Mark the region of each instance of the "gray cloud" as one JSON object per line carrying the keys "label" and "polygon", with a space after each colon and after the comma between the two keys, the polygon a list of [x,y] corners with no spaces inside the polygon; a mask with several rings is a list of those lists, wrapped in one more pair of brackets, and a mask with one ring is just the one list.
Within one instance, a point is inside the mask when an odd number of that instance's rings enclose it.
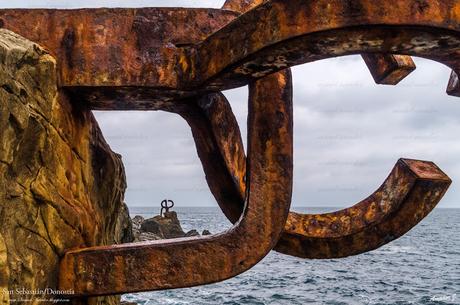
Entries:
{"label": "gray cloud", "polygon": [[[460,143],[456,138],[460,133],[460,100],[446,95],[445,90],[450,71],[446,67],[427,60],[416,59],[418,69],[397,87],[375,85],[365,65],[357,55],[312,63],[293,68],[295,97],[295,157],[294,206],[306,205],[315,206],[349,206],[369,195],[382,183],[398,158],[403,157],[434,161],[454,180],[440,207],[460,207]],[[157,205],[160,200],[166,197],[174,198],[179,206],[216,205],[207,187],[202,169],[197,156],[189,127],[179,116],[160,112],[96,112],[96,116],[111,147],[123,155],[129,186],[126,196],[129,205]],[[163,1],[77,1],[71,2],[28,0],[28,7],[162,6],[189,6],[218,7],[225,1],[170,1],[165,5]],[[244,138],[246,134],[247,100],[247,87],[225,92],[237,117]],[[19,1],[8,1],[8,7],[24,7],[24,3]]]}

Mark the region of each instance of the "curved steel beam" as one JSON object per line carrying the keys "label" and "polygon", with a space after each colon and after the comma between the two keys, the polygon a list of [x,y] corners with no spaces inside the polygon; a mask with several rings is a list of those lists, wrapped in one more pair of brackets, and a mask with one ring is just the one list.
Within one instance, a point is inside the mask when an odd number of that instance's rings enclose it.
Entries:
{"label": "curved steel beam", "polygon": [[201,75],[203,81],[196,86],[212,90],[242,86],[253,80],[295,65],[338,56],[363,53],[384,53],[420,56],[443,63],[458,72],[460,53],[460,15],[451,13],[458,11],[459,3],[455,0],[434,0],[421,7],[419,0],[399,1],[383,0],[377,5],[369,0],[346,1],[314,0],[310,1],[296,0],[271,0],[250,10],[209,37],[197,46],[197,50],[190,60],[195,63],[197,58],[201,59],[195,70],[195,75]]}
{"label": "curved steel beam", "polygon": [[[225,215],[234,223],[240,218],[246,195],[246,157],[238,123],[233,113],[229,103],[223,94],[219,93],[212,93],[194,100],[187,101],[177,112],[187,121],[190,126],[195,143],[197,152],[204,170],[207,183],[212,193]],[[274,87],[278,87],[278,82],[271,82]]]}
{"label": "curved steel beam", "polygon": [[[96,8],[94,9],[0,9],[0,27],[10,30],[46,48],[58,61],[59,87],[98,87],[103,93],[110,94],[111,90],[104,91],[104,87],[117,87],[123,92],[128,91],[126,97],[138,98],[139,94],[133,94],[130,86],[161,89],[164,95],[160,100],[168,99],[171,94],[166,89],[177,90],[182,86],[178,58],[184,47],[198,43],[236,18],[238,13],[214,9],[182,8]],[[144,100],[161,94],[161,92],[147,92],[141,95]]]}
{"label": "curved steel beam", "polygon": [[[417,0],[381,0],[377,5],[371,0],[342,1],[338,0],[271,0],[252,8],[251,1],[243,0],[243,4],[226,5],[237,10],[251,9],[242,15],[228,10],[161,8],[131,9],[39,10],[0,10],[0,25],[44,46],[58,57],[59,86],[66,89],[94,109],[107,110],[147,110],[152,108],[173,107],[178,100],[241,86],[267,75],[298,64],[341,55],[364,54],[377,82],[394,82],[410,71],[411,63],[397,58],[378,60],[378,54],[398,54],[419,56],[445,63],[458,72],[459,13],[458,0],[421,1]],[[451,79],[448,94],[460,96],[456,73]]]}
{"label": "curved steel beam", "polygon": [[[324,214],[306,214],[290,213],[283,233],[275,249],[282,253],[305,258],[336,258],[359,254],[375,249],[400,237],[417,224],[435,207],[449,187],[451,181],[436,165],[430,162],[402,159],[397,162],[389,176],[380,188],[366,199],[351,207],[337,212]],[[238,220],[244,205],[245,183],[241,177],[245,176],[244,148],[239,133],[239,128],[227,100],[220,93],[201,98],[197,104],[190,103],[183,116],[190,125],[211,191],[228,219],[234,223]],[[260,81],[257,88],[261,95],[264,91],[268,95],[277,88],[277,83],[264,82]],[[191,107],[195,107],[192,112]]]}
{"label": "curved steel beam", "polygon": [[[262,259],[276,244],[284,226],[289,211],[292,189],[292,99],[280,99],[275,95],[264,95],[255,90],[249,101],[248,133],[247,196],[245,207],[240,219],[234,227],[226,232],[208,237],[151,242],[81,249],[67,252],[61,261],[59,284],[60,290],[73,290],[76,296],[91,296],[194,286],[221,281],[237,275],[249,269]],[[288,75],[269,76],[274,82],[290,84]],[[257,81],[253,86],[259,86]]]}
{"label": "curved steel beam", "polygon": [[[416,69],[415,63],[413,61],[410,56],[385,54],[361,54],[372,76],[377,84],[388,85],[396,85]],[[269,0],[227,0],[222,8],[242,13],[244,13],[268,1]]]}
{"label": "curved steel beam", "polygon": [[361,54],[374,80],[377,84],[386,85],[396,85],[404,79],[411,73],[416,69],[416,65],[410,56],[401,55],[383,54],[376,53],[378,54],[366,53],[368,54]]}
{"label": "curved steel beam", "polygon": [[[439,201],[451,182],[445,174],[441,190],[437,196],[429,199],[417,208],[410,204],[401,204],[408,193],[404,186],[406,182],[402,181],[398,184],[392,185],[398,172],[405,170],[408,177],[411,169],[403,166],[405,161],[399,161],[389,177],[379,190],[365,200],[350,208],[334,213],[319,215],[305,215],[294,213],[290,213],[284,233],[276,248],[278,251],[300,257],[317,258],[330,258],[347,256],[361,253],[372,250],[401,236],[420,221]],[[239,129],[230,107],[223,96],[206,103],[207,107],[201,107],[203,115],[199,118],[189,119],[197,143],[202,139],[212,140],[213,145],[207,145],[205,149],[197,144],[197,149],[206,173],[210,188],[226,216],[234,223],[239,217],[243,200],[245,187],[244,182],[234,178],[244,176],[244,168],[238,165],[244,157],[244,152],[242,144],[236,136],[230,140],[223,135],[230,134],[234,135],[239,134]],[[405,225],[396,234],[391,232],[400,217],[406,217]],[[228,170],[227,177],[221,176],[225,171],[212,171],[210,164],[220,164]],[[376,200],[392,190],[394,196],[381,201],[376,210]],[[388,60],[405,60],[404,56],[381,55]],[[416,164],[430,168],[426,162],[418,161],[407,161]],[[372,59],[378,58],[363,55],[368,64],[372,67]],[[265,91],[269,92],[276,86],[267,84]],[[238,2],[230,0],[225,5],[235,6]],[[374,64],[374,70],[385,65],[385,61],[380,65]],[[223,130],[220,122],[230,122]],[[417,190],[425,194],[431,189]],[[247,10],[249,4],[246,0],[244,4]],[[214,161],[219,154],[220,162]],[[418,215],[418,219],[414,220],[412,215]],[[356,237],[364,232],[365,236]],[[221,106],[209,107],[213,104]],[[210,150],[214,158],[210,158]],[[437,168],[432,165],[433,171]]]}
{"label": "curved steel beam", "polygon": [[430,213],[442,198],[451,184],[451,180],[432,162],[404,159],[399,159],[389,176],[380,188],[366,199],[351,207],[337,212],[317,215],[304,215],[290,212],[283,236],[278,243],[275,249],[281,252],[299,257],[316,259],[321,258],[338,258],[358,254],[376,249],[404,235]]}

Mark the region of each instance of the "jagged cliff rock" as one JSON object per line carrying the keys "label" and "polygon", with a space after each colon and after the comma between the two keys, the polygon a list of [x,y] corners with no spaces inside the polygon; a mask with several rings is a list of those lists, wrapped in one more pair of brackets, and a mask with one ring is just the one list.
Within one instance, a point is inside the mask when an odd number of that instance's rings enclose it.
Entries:
{"label": "jagged cliff rock", "polygon": [[[132,219],[132,225],[133,237],[135,242],[142,241],[168,239],[201,236],[197,230],[193,229],[185,233],[182,228],[176,212],[172,211],[168,211],[163,214],[163,216],[159,215],[152,218],[146,219],[138,215]],[[204,230],[202,235],[212,235],[208,230]]]}
{"label": "jagged cliff rock", "polygon": [[176,238],[185,237],[186,234],[183,230],[177,216],[177,213],[173,211],[169,212],[165,212],[163,216],[158,215],[152,218],[146,220],[141,224],[140,229],[141,232],[147,232],[152,233],[160,237],[160,239],[169,239]]}
{"label": "jagged cliff rock", "polygon": [[[59,259],[68,249],[73,248],[132,241],[130,221],[123,199],[126,186],[124,171],[120,156],[112,152],[106,143],[91,112],[79,100],[71,100],[56,88],[56,60],[37,45],[5,30],[0,30],[0,171],[0,304],[51,304],[44,300],[50,295],[19,295],[17,289],[35,290],[48,288],[57,289]],[[76,300],[72,304],[118,304],[118,297],[101,297],[84,300]],[[34,302],[12,302],[19,298],[32,298]]]}

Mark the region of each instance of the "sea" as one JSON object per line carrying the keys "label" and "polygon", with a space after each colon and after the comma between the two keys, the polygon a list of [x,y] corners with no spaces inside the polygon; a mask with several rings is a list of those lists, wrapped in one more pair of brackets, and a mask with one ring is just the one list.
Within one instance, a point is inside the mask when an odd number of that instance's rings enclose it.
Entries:
{"label": "sea", "polygon": [[[385,305],[426,304],[460,304],[460,209],[435,209],[430,215],[403,237],[374,251],[347,258],[322,260],[306,260],[285,255],[272,251],[257,265],[248,271],[234,278],[219,283],[191,288],[129,294],[122,296],[123,300],[145,305],[163,304],[174,305],[208,305],[221,304],[230,305],[249,304],[253,305],[298,304],[359,305],[364,304]],[[217,207],[190,207],[188,208],[175,208],[184,231],[195,229],[200,232],[205,229],[215,233],[228,229],[232,226]],[[158,208],[130,207],[130,216],[140,215],[147,218],[158,214]],[[313,213],[333,212],[334,208],[296,208],[296,212]],[[151,270],[153,277],[156,271]]]}

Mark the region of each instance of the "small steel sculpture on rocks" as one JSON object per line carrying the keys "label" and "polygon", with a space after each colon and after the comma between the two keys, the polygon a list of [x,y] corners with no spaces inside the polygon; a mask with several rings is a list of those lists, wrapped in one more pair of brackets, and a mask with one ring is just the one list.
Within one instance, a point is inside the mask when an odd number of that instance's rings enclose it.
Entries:
{"label": "small steel sculpture on rocks", "polygon": [[160,216],[162,216],[165,214],[163,213],[168,213],[170,209],[174,207],[174,201],[167,199],[166,199],[162,201],[161,204]]}
{"label": "small steel sculpture on rocks", "polygon": [[[224,213],[236,225],[224,233],[204,237],[68,250],[60,264],[60,290],[75,290],[75,296],[91,296],[195,286],[225,280],[251,268],[273,249],[286,254],[306,258],[338,258],[373,250],[403,235],[424,218],[439,202],[452,182],[433,162],[400,159],[380,188],[358,204],[334,213],[311,215],[289,213],[292,189],[293,148],[292,83],[289,67],[332,57],[360,53],[377,83],[395,85],[416,68],[410,54],[437,61],[453,68],[447,91],[449,95],[460,96],[460,3],[456,0],[383,0],[378,2],[367,0],[228,0],[222,9],[150,8],[130,9],[34,10],[0,10],[0,25],[47,48],[59,60],[59,88],[76,104],[98,110],[162,110],[179,114],[189,123],[210,189]],[[248,149],[246,157],[237,123],[229,103],[220,91],[249,84]]]}

